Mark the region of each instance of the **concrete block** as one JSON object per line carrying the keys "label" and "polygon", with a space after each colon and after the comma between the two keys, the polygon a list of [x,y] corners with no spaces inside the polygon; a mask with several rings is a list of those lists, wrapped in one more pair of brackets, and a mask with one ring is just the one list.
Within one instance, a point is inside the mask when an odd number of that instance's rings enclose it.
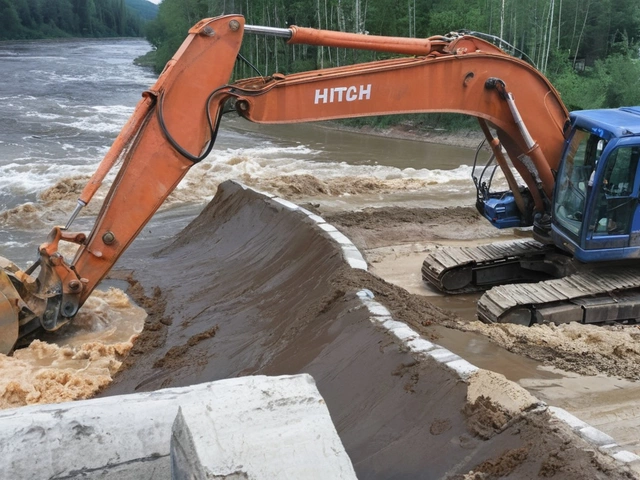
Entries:
{"label": "concrete block", "polygon": [[323,230],[330,233],[335,232],[337,232],[337,230],[333,225],[326,223],[321,224],[317,225]]}
{"label": "concrete block", "polygon": [[418,338],[419,336],[416,332],[406,325],[402,328],[395,328],[390,331],[400,341],[405,344],[410,340]]}
{"label": "concrete block", "polygon": [[597,429],[591,426],[587,426],[587,427],[580,429],[579,433],[584,439],[588,440],[597,445],[602,445],[611,444],[615,442],[612,437]]}
{"label": "concrete block", "polygon": [[364,299],[372,299],[374,298],[374,294],[368,289],[361,289],[357,294],[358,297]]}
{"label": "concrete block", "polygon": [[612,455],[615,459],[622,462],[627,463],[638,461],[640,460],[639,456],[631,452],[624,450],[622,450]]}
{"label": "concrete block", "polygon": [[466,360],[462,359],[450,361],[446,363],[447,367],[455,371],[463,380],[467,380],[470,376],[480,369]]}
{"label": "concrete block", "polygon": [[325,223],[325,220],[321,217],[319,215],[315,214],[307,209],[304,208],[299,206],[299,210],[303,213],[307,215],[310,219],[319,224],[324,223]]}
{"label": "concrete block", "polygon": [[397,329],[409,329],[409,328],[405,323],[401,322],[391,319],[392,320],[388,320],[383,323],[383,327],[390,331],[390,332]]}
{"label": "concrete block", "polygon": [[299,207],[295,204],[289,201],[283,199],[279,197],[273,197],[272,200],[290,210],[298,210]]}
{"label": "concrete block", "polygon": [[423,354],[438,347],[437,345],[425,339],[421,338],[415,338],[408,341],[407,345],[410,349],[412,351],[419,354]]}
{"label": "concrete block", "polygon": [[352,246],[353,244],[350,239],[343,234],[337,231],[333,232],[328,232],[332,239],[341,245],[343,245]]}
{"label": "concrete block", "polygon": [[172,478],[176,480],[218,478],[249,479],[355,479],[355,472],[331,421],[328,410],[310,375],[300,375],[293,377],[256,377],[254,381],[227,385],[224,396],[209,397],[196,404],[182,405],[174,424],[171,444]]}
{"label": "concrete block", "polygon": [[437,361],[441,363],[448,363],[454,361],[461,360],[461,357],[448,350],[444,348],[438,348],[430,351],[426,354],[433,358]]}
{"label": "concrete block", "polygon": [[354,269],[358,269],[366,271],[368,271],[368,266],[366,262],[366,261],[353,258],[351,258],[347,255],[345,253],[345,258],[350,267]]}
{"label": "concrete block", "polygon": [[256,189],[253,187],[249,187],[240,182],[236,180],[232,180],[232,182],[236,183],[240,186],[241,186],[243,190],[251,190],[259,194],[268,198],[276,198],[276,195]]}
{"label": "concrete block", "polygon": [[566,423],[572,428],[578,430],[590,426],[586,423],[563,409],[558,407],[550,406],[549,411],[555,416]]}
{"label": "concrete block", "polygon": [[317,215],[310,213],[308,216],[308,218],[319,224],[321,224],[326,223],[324,219],[321,217]]}
{"label": "concrete block", "polygon": [[352,268],[365,270],[366,271],[368,270],[368,266],[361,253],[355,246],[351,245],[343,245],[342,248],[344,257]]}
{"label": "concrete block", "polygon": [[389,315],[374,315],[376,316],[372,316],[369,318],[371,322],[375,325],[382,326],[384,323],[394,319]]}
{"label": "concrete block", "polygon": [[363,302],[368,309],[371,315],[377,316],[381,316],[390,317],[391,315],[388,309],[379,303],[375,301],[371,301],[363,300]]}
{"label": "concrete block", "polygon": [[[170,450],[172,426],[180,408],[214,402],[235,402],[235,407],[248,401],[243,397],[238,397],[237,392],[243,389],[254,392],[270,384],[283,385],[305,383],[307,392],[315,389],[311,377],[304,375],[300,381],[297,377],[244,377],[158,391],[55,404],[37,405],[0,411],[0,479],[29,479],[66,478],[136,480],[142,478],[167,479],[171,476]],[[331,439],[336,450],[328,450],[332,455],[324,460],[331,464],[336,457],[342,467],[348,459],[339,442]],[[323,403],[313,409],[315,418],[328,432],[330,420]],[[302,396],[291,390],[301,402],[298,409],[301,414],[306,406],[302,399],[311,398],[320,403],[319,393]],[[296,434],[298,418],[294,418],[291,425]],[[264,409],[278,407],[264,401]]]}

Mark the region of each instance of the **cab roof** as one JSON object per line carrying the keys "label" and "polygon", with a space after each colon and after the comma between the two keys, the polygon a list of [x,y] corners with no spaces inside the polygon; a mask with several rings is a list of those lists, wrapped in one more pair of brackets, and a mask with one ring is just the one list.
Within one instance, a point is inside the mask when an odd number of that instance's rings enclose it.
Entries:
{"label": "cab roof", "polygon": [[640,106],[633,107],[623,107],[615,109],[602,109],[575,111],[570,113],[570,117],[572,124],[586,129],[604,138],[608,139],[612,137],[622,137],[640,135]]}

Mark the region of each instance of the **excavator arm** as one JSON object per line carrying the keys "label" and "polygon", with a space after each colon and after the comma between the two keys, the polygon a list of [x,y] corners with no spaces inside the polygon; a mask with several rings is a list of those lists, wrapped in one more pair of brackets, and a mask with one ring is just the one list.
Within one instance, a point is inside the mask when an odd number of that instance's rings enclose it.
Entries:
{"label": "excavator arm", "polygon": [[[430,112],[455,112],[477,117],[513,192],[522,215],[531,218],[534,212],[545,213],[553,190],[553,172],[557,169],[564,141],[563,129],[569,116],[556,91],[537,70],[479,38],[463,35],[417,39],[381,37],[294,27],[287,29],[245,26],[242,16],[232,15],[203,20],[196,24],[151,89],[145,92],[136,109],[82,193],[66,227],[55,227],[39,249],[40,259],[25,272],[9,262],[0,263],[0,351],[8,353],[18,340],[40,329],[53,331],[71,321],[81,306],[192,166],[207,156],[213,146],[224,107],[232,104],[241,116],[257,123],[293,123],[386,114]],[[246,32],[284,36],[288,42],[373,50],[411,56],[287,75],[251,78],[229,83]],[[109,171],[120,160],[122,164],[89,236],[69,230],[78,212],[89,202]],[[76,243],[79,247],[73,260],[68,263],[57,250],[61,241]],[[520,192],[502,147],[528,188],[530,200]]]}
{"label": "excavator arm", "polygon": [[[535,196],[537,208],[542,211],[541,198],[537,197],[538,191],[550,199],[554,183],[552,172],[556,170],[563,145],[563,128],[569,115],[554,89],[542,75],[529,65],[505,54],[481,39],[461,36],[445,46],[442,50],[423,57],[404,58],[283,76],[275,75],[267,79],[258,78],[242,80],[227,87],[228,94],[236,97],[238,113],[250,121],[261,123],[292,123],[387,114],[435,112],[449,112],[470,115],[490,124],[496,130],[514,165]],[[508,102],[500,97],[508,95],[523,99],[519,104],[523,118],[517,124]],[[528,137],[519,129],[522,124],[530,126]],[[544,139],[539,143],[531,142],[531,138]],[[505,84],[511,87],[507,93]]]}

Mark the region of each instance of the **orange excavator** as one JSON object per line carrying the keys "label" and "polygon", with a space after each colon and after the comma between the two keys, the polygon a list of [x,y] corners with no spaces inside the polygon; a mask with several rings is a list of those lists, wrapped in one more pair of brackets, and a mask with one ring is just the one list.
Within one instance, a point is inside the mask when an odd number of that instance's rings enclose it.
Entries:
{"label": "orange excavator", "polygon": [[[189,30],[189,35],[156,81],[146,93],[80,196],[77,207],[64,227],[55,227],[39,249],[39,259],[25,271],[0,256],[0,352],[10,353],[20,339],[29,338],[41,330],[55,331],[72,320],[84,302],[191,167],[211,153],[223,115],[233,111],[255,123],[292,123],[386,114],[430,112],[456,112],[476,117],[494,155],[475,178],[478,210],[497,227],[533,226],[536,239],[509,245],[493,245],[474,253],[441,249],[425,260],[422,277],[448,292],[484,289],[507,282],[557,277],[540,285],[590,274],[599,287],[559,285],[555,290],[567,292],[557,298],[527,298],[522,284],[517,294],[499,293],[478,307],[480,316],[487,321],[517,321],[521,323],[569,318],[587,322],[588,297],[603,311],[603,295],[640,286],[628,269],[610,268],[611,263],[640,255],[640,215],[636,215],[640,179],[636,174],[640,144],[640,108],[568,113],[551,83],[531,65],[508,54],[487,41],[471,35],[453,34],[425,39],[384,37],[293,27],[286,29],[245,25],[243,16],[231,15],[202,20]],[[401,55],[392,59],[293,74],[230,81],[245,34],[276,35],[290,43],[370,50]],[[71,231],[72,224],[81,209],[87,205],[111,168],[121,159],[122,163],[90,234]],[[628,314],[619,309],[598,321],[631,320],[640,303],[629,299]],[[502,192],[491,191],[491,179],[496,168],[500,168],[510,188]],[[60,242],[72,242],[80,248],[69,263],[58,251]],[[609,267],[606,271],[575,266],[604,263]],[[612,193],[603,187],[614,184],[621,189]],[[619,231],[611,231],[607,222],[617,223]]]}

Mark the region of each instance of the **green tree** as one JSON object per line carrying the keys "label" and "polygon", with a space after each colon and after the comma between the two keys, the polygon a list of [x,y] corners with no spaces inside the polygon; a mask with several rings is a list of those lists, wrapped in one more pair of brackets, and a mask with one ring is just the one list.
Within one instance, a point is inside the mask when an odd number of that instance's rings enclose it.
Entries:
{"label": "green tree", "polygon": [[23,30],[20,20],[20,18],[13,3],[9,0],[0,0],[0,39],[22,38]]}
{"label": "green tree", "polygon": [[640,60],[631,58],[629,55],[623,55],[616,53],[609,56],[604,60],[597,61],[594,71],[594,77],[598,79],[603,88],[602,94],[604,97],[603,106],[608,108],[621,106],[640,105],[640,67]]}
{"label": "green tree", "polygon": [[135,0],[53,0],[3,0],[0,4],[0,23],[3,27],[0,33],[0,38],[5,39],[34,38],[65,36],[142,36],[142,21],[138,15],[131,12],[126,2]]}

